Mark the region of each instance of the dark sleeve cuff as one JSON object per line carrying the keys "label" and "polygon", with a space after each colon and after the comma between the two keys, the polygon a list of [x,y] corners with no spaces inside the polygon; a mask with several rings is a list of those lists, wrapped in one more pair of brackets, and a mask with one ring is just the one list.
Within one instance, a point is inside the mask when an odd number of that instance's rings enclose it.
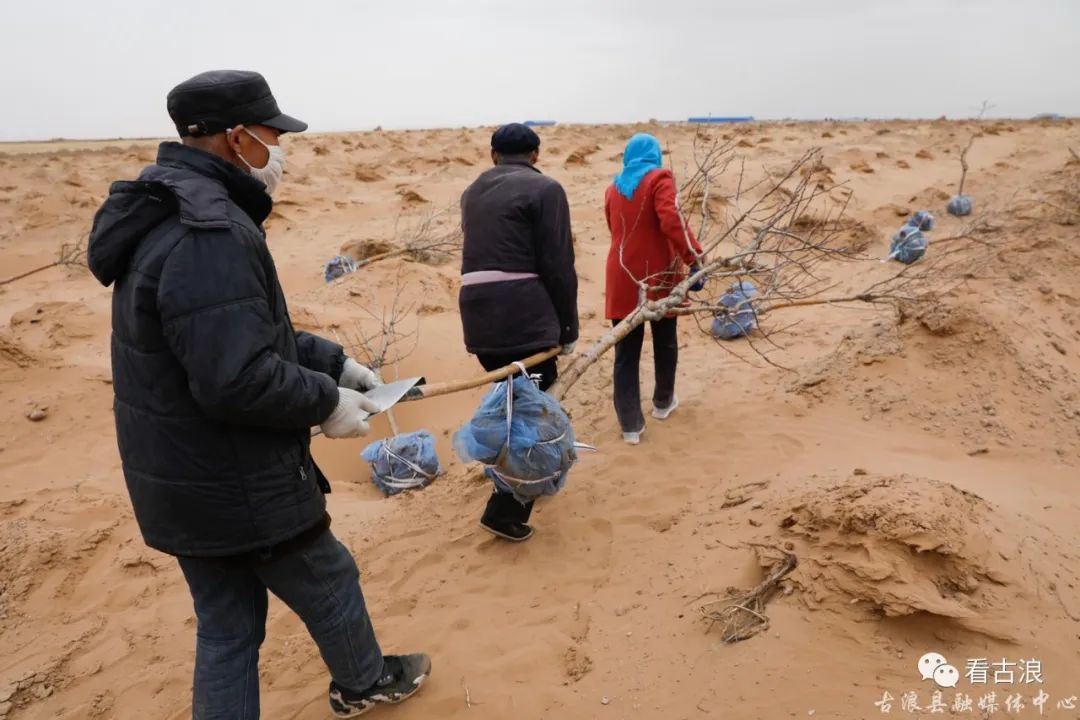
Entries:
{"label": "dark sleeve cuff", "polygon": [[329,375],[334,379],[335,383],[339,383],[346,357],[347,357],[342,349],[341,348],[331,360]]}
{"label": "dark sleeve cuff", "polygon": [[328,391],[323,394],[323,398],[318,407],[319,424],[326,421],[336,408],[339,401],[340,394],[335,381],[331,382],[331,379],[327,377],[324,384],[328,387]]}

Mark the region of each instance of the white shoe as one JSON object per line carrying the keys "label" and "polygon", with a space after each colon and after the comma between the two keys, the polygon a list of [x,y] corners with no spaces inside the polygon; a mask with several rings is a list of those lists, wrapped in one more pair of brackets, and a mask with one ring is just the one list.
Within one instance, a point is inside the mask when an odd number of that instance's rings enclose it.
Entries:
{"label": "white shoe", "polygon": [[679,407],[679,401],[677,396],[675,396],[670,406],[666,408],[662,409],[654,406],[652,413],[653,417],[659,420],[665,420]]}
{"label": "white shoe", "polygon": [[624,442],[630,445],[639,445],[641,441],[641,437],[645,430],[643,427],[642,430],[634,432],[623,432],[622,435]]}

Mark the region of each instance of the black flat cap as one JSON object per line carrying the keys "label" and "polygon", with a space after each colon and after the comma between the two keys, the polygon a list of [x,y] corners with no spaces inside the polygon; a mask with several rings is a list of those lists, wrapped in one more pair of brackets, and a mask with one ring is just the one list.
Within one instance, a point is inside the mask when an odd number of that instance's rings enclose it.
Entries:
{"label": "black flat cap", "polygon": [[281,112],[266,80],[258,72],[229,70],[216,70],[199,74],[178,85],[168,93],[167,108],[180,136],[202,136],[220,133],[239,124],[249,125],[256,124],[268,126],[284,132],[301,132],[307,129],[307,124]]}
{"label": "black flat cap", "polygon": [[512,123],[499,127],[493,134],[491,140],[491,148],[499,154],[510,155],[530,153],[540,148],[540,138],[532,129],[521,123]]}

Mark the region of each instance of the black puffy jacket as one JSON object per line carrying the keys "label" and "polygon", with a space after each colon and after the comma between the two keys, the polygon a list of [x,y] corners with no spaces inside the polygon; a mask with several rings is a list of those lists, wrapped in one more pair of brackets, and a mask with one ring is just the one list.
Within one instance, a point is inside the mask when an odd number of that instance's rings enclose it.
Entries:
{"label": "black puffy jacket", "polygon": [[88,250],[90,269],[103,285],[114,284],[111,340],[117,437],[126,481],[139,526],[148,545],[169,554],[193,556],[233,555],[273,547],[314,529],[326,519],[324,492],[330,490],[310,455],[310,428],[328,418],[339,400],[336,382],[345,360],[341,346],[293,329],[261,224],[273,206],[261,183],[217,156],[175,143],[163,143],[156,164],[145,169],[137,181],[115,183],[95,217]]}

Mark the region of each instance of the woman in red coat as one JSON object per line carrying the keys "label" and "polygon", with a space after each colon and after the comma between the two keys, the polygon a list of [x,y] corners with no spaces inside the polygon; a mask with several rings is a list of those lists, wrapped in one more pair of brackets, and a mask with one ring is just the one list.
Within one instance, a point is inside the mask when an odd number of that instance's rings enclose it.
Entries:
{"label": "woman in red coat", "polygon": [[[605,193],[605,212],[612,240],[606,267],[606,318],[616,324],[632,313],[640,301],[638,281],[645,280],[649,286],[648,297],[655,300],[667,297],[671,289],[686,278],[686,266],[694,267],[703,251],[692,232],[684,222],[677,207],[676,188],[671,171],[663,169],[660,143],[651,134],[637,134],[628,142],[623,158],[623,169]],[[637,445],[645,426],[640,397],[639,366],[645,328],[642,324],[615,346],[614,400],[624,439],[628,443]],[[673,316],[651,323],[654,354],[655,380],[652,416],[662,421],[679,406],[674,387],[678,353],[677,318]]]}

